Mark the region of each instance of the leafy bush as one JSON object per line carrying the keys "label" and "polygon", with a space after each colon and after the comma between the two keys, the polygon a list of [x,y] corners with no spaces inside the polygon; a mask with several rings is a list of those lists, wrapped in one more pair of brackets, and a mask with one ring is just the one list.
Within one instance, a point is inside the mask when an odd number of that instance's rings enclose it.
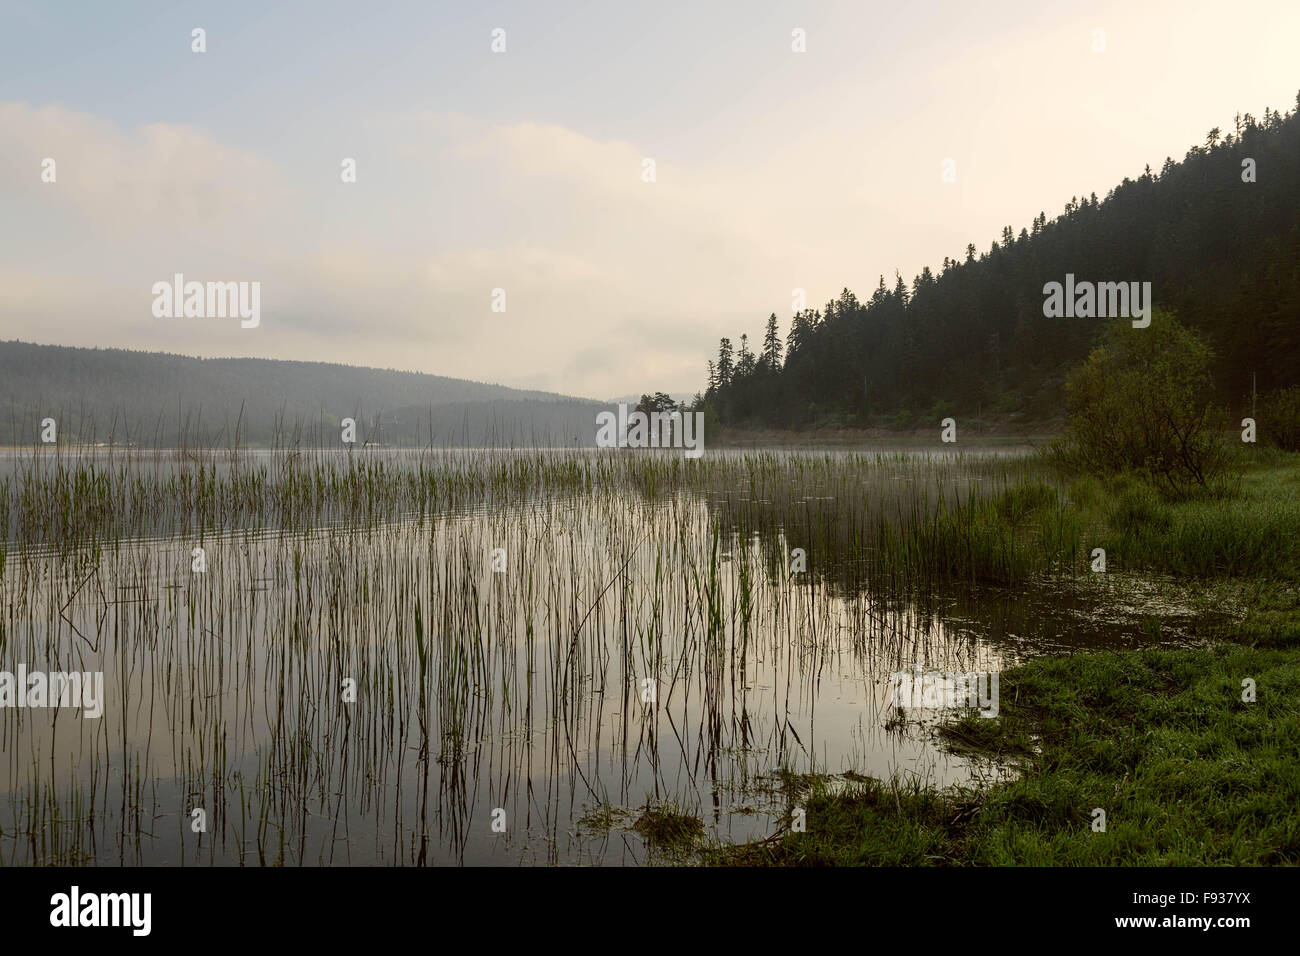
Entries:
{"label": "leafy bush", "polygon": [[1063,456],[1078,469],[1095,474],[1142,473],[1167,496],[1182,497],[1197,489],[1206,489],[1225,478],[1233,458],[1222,437],[1227,415],[1210,405],[1212,350],[1193,332],[1180,325],[1171,313],[1155,313],[1148,328],[1133,328],[1128,322],[1111,326],[1101,344],[1091,352],[1084,364],[1071,375],[1066,386],[1068,420],[1065,441],[1060,447]]}
{"label": "leafy bush", "polygon": [[1288,451],[1300,451],[1300,386],[1294,386],[1290,388],[1271,392],[1261,398],[1261,409],[1259,423],[1260,434],[1266,441],[1275,446]]}

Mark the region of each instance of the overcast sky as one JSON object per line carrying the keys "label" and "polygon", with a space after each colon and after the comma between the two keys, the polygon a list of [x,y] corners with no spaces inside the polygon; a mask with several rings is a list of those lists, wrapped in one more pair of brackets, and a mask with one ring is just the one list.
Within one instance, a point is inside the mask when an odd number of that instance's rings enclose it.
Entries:
{"label": "overcast sky", "polygon": [[[1008,223],[1018,231],[1042,209],[1054,217],[1067,201],[1182,155],[1214,125],[1230,132],[1234,113],[1293,107],[1300,79],[1300,3],[1178,0],[950,2],[556,2],[359,2],[2,2],[0,6],[0,338],[60,344],[342,362],[408,369],[593,397],[699,389],[720,335],[760,337],[770,311],[787,327],[795,287],[816,307],[846,286],[864,296],[898,268],[906,279],[975,243],[982,253]],[[262,324],[245,330],[237,320],[153,317],[151,285],[180,271],[187,279],[261,282]],[[343,158],[357,160],[357,183],[340,181]],[[207,53],[191,52],[193,28],[206,30]],[[40,181],[44,158],[56,159],[57,182]],[[506,289],[506,313],[491,311],[493,288]],[[506,53],[491,52],[493,29],[505,29]],[[956,161],[956,183],[940,180],[943,159]],[[794,29],[806,30],[807,53],[792,52]],[[657,182],[643,182],[643,159],[654,159]],[[1093,52],[1093,30],[1105,30],[1105,52]]]}

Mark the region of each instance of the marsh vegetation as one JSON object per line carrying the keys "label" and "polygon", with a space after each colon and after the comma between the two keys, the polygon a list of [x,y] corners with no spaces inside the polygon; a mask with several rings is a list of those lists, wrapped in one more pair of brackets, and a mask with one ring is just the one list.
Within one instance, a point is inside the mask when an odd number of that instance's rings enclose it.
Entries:
{"label": "marsh vegetation", "polygon": [[[100,720],[63,709],[0,709],[0,856],[4,863],[282,864],[615,862],[656,858],[656,807],[699,821],[701,838],[733,844],[770,837],[790,811],[785,775],[828,772],[945,786],[999,776],[995,761],[946,751],[923,714],[900,722],[889,702],[889,674],[906,669],[988,671],[1061,648],[1186,644],[1191,625],[1212,612],[1195,592],[1142,591],[1137,577],[1087,575],[1088,534],[1067,484],[1029,452],[961,453],[716,452],[697,462],[672,453],[443,450],[410,453],[50,451],[9,453],[0,482],[0,670],[103,671],[107,698]],[[627,826],[580,826],[600,814],[630,814]],[[204,810],[206,832],[194,832],[193,810]],[[504,810],[505,832],[492,829],[494,810]],[[1155,635],[1145,624],[1157,610],[1163,625]]]}

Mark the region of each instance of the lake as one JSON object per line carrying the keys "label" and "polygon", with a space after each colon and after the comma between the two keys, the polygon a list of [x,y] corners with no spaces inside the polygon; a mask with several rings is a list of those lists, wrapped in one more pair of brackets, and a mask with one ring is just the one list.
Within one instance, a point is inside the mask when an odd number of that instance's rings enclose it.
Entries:
{"label": "lake", "polygon": [[994,673],[1026,657],[1088,648],[1179,644],[1202,612],[1155,581],[1062,568],[1004,580],[935,571],[936,557],[906,534],[959,506],[1020,487],[1046,488],[1025,449],[709,452],[697,463],[672,453],[532,450],[332,453],[7,452],[3,460],[0,671],[103,673],[103,715],[93,719],[74,707],[0,707],[0,863],[19,864],[273,865],[627,865],[677,860],[633,826],[647,808],[670,807],[700,819],[707,839],[738,843],[772,836],[800,799],[789,780],[807,772],[973,787],[1012,770],[943,750],[932,731],[945,706],[897,709],[893,696],[897,673]]}

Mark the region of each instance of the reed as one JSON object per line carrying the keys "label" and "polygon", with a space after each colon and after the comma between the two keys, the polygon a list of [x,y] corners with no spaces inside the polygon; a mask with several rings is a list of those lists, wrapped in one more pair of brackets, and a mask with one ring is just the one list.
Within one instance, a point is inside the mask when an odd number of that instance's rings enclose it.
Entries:
{"label": "reed", "polygon": [[[6,865],[62,863],[307,864],[610,861],[630,852],[620,838],[578,839],[573,828],[589,807],[675,807],[717,834],[739,825],[727,809],[761,804],[773,771],[811,773],[834,761],[840,768],[885,774],[895,760],[931,762],[937,775],[965,776],[968,766],[941,757],[923,736],[888,736],[887,675],[899,668],[997,669],[1010,649],[976,639],[932,610],[946,587],[1014,584],[1082,571],[1081,533],[1063,490],[1030,455],[713,452],[694,462],[677,453],[461,449],[356,452],[292,449],[159,452],[117,448],[100,451],[36,450],[5,458],[0,483],[0,669],[103,671],[107,698],[99,721],[66,710],[0,710],[0,858]],[[793,549],[806,551],[807,573],[792,570]],[[193,832],[193,809],[205,810],[207,832]],[[495,809],[505,810],[506,834],[490,829]],[[192,549],[203,548],[207,570],[192,571]],[[744,817],[768,825],[789,808]]]}

